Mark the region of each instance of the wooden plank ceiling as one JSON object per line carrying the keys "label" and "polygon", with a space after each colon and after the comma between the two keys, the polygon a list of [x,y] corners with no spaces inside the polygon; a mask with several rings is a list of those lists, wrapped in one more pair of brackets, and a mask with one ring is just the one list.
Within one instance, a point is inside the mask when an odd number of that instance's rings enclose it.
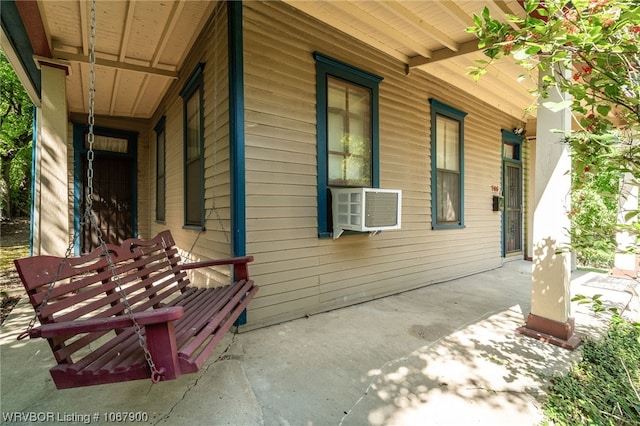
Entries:
{"label": "wooden plank ceiling", "polygon": [[[516,0],[426,0],[330,1],[284,0],[289,5],[405,63],[408,71],[424,70],[452,84],[461,90],[472,94],[518,118],[524,118],[523,110],[534,101],[527,89],[535,86],[534,82],[516,80],[521,70],[511,62],[501,62],[476,84],[466,73],[475,60],[481,57],[475,37],[464,30],[473,23],[472,16],[479,13],[486,4],[495,16],[523,15],[524,11]],[[172,81],[181,71],[181,66],[192,45],[214,10],[216,2],[168,0],[158,1],[117,0],[97,2],[96,51],[96,113],[101,115],[150,118]],[[52,57],[71,63],[71,73],[68,80],[68,100],[70,112],[87,112],[89,35],[89,1],[38,0],[37,4]]]}
{"label": "wooden plank ceiling", "polygon": [[[216,2],[202,1],[142,1],[131,0],[127,1],[96,1],[96,61],[95,76],[96,86],[95,110],[98,115],[150,118],[172,81],[177,77],[186,56],[214,9]],[[88,112],[90,4],[87,0],[71,1],[39,0],[38,5],[52,57],[70,63],[71,71],[66,85],[70,112]]]}

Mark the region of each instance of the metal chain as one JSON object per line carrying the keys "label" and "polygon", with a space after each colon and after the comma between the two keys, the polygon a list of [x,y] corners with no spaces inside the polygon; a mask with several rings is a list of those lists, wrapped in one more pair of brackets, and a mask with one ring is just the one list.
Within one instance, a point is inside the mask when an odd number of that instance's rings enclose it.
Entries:
{"label": "metal chain", "polygon": [[128,300],[109,250],[95,216],[92,212],[94,191],[93,180],[94,176],[93,163],[95,156],[93,148],[95,137],[94,129],[95,119],[95,63],[96,58],[95,54],[96,36],[96,0],[91,0],[89,55],[89,63],[90,67],[89,78],[89,102],[88,125],[89,126],[87,140],[88,144],[87,159],[87,183],[86,206],[85,215],[89,217],[90,222],[95,233],[113,279],[116,283],[118,291],[125,306],[127,314],[133,325],[135,333],[137,334],[139,345],[144,352],[145,359],[151,371],[151,378],[154,383],[160,381],[161,377],[164,374],[156,368],[151,355],[146,345],[145,337],[140,326],[134,316],[133,310]]}
{"label": "metal chain", "polygon": [[153,383],[159,382],[164,374],[164,369],[158,370],[146,345],[145,337],[140,326],[136,320],[131,306],[128,300],[109,250],[95,216],[92,212],[94,191],[93,180],[94,176],[93,163],[95,156],[93,148],[95,137],[94,129],[95,117],[95,68],[96,20],[96,0],[91,0],[90,22],[89,59],[90,70],[89,75],[89,90],[88,129],[87,141],[88,145],[87,157],[87,189],[85,210],[81,222],[75,231],[72,239],[66,251],[65,256],[59,265],[55,275],[50,283],[44,296],[26,330],[18,336],[19,341],[29,335],[47,302],[67,260],[71,255],[74,245],[79,235],[79,230],[83,228],[88,220],[95,231],[100,247],[107,262],[110,273],[117,286],[118,291],[122,299],[129,318],[132,322],[134,330],[138,338],[138,344],[143,350],[145,359],[151,371],[151,378]]}

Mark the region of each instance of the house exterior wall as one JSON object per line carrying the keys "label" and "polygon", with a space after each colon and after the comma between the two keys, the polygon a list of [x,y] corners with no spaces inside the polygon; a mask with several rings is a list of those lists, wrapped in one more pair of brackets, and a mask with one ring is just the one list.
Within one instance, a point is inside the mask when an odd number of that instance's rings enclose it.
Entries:
{"label": "house exterior wall", "polygon": [[[247,252],[257,259],[249,270],[261,289],[249,308],[249,327],[259,326],[356,303],[378,297],[494,268],[501,265],[501,215],[491,209],[491,187],[501,183],[501,130],[523,125],[517,120],[416,69],[406,76],[405,65],[281,3],[245,2],[243,7],[245,88],[246,152]],[[403,189],[402,230],[385,232],[377,236],[351,235],[334,240],[317,237],[317,190],[315,61],[311,55],[315,51],[383,77],[380,87],[380,188]],[[464,163],[465,183],[465,229],[431,230],[430,110],[428,98],[433,98],[468,113],[465,119]]]}
{"label": "house exterior wall", "polygon": [[[147,127],[149,146],[145,167],[149,169],[148,184],[144,193],[148,200],[143,214],[151,236],[165,229],[171,229],[172,234],[185,259],[195,261],[205,259],[229,257],[231,252],[229,140],[229,124],[227,6],[221,1],[189,54],[178,79],[172,85]],[[205,162],[204,166],[205,188],[205,230],[184,229],[184,136],[183,101],[180,92],[198,63],[204,63],[203,76],[204,98],[204,148]],[[158,222],[155,218],[156,199],[156,133],[153,129],[163,116],[165,117],[166,147],[166,221]],[[192,272],[192,280],[198,285],[207,286],[229,281],[229,268],[221,268],[215,271],[204,271]]]}
{"label": "house exterior wall", "polygon": [[[502,214],[492,211],[492,187],[502,183],[501,130],[522,126],[521,121],[417,69],[407,74],[404,64],[305,15],[290,6],[277,2],[245,2],[243,8],[246,194],[246,252],[257,259],[250,266],[250,273],[261,289],[248,308],[248,329],[320,312],[499,267],[502,263]],[[138,232],[143,239],[169,228],[182,252],[190,260],[231,256],[231,212],[227,8],[222,2],[194,45],[180,74],[150,121],[97,118],[96,125],[138,132]],[[336,240],[317,237],[316,63],[312,55],[316,51],[384,78],[380,85],[380,188],[403,190],[402,229],[376,235],[346,235]],[[430,97],[467,113],[464,126],[465,229],[431,230],[431,124]],[[197,63],[204,63],[205,231],[184,229],[184,143],[183,100],[179,94]],[[166,221],[155,221],[156,125],[164,116],[166,137]],[[201,271],[191,277],[196,285],[207,286],[230,280],[228,268],[209,272]],[[526,182],[527,162],[523,161]]]}

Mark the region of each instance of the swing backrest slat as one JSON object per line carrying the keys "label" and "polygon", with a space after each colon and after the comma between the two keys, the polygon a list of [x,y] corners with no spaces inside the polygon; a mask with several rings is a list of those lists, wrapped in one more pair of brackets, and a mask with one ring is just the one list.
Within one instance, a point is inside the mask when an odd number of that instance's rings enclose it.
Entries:
{"label": "swing backrest slat", "polygon": [[[85,255],[67,259],[51,256],[43,256],[20,259],[15,262],[32,305],[40,308],[38,318],[42,324],[127,315],[127,303],[134,312],[140,312],[161,306],[181,293],[189,283],[186,273],[181,269],[180,256],[170,233],[166,231],[149,240],[128,239],[119,246],[108,245],[109,254],[115,267],[116,276],[111,271],[102,249],[98,248]],[[49,338],[49,343],[58,362],[72,362],[71,357],[88,345],[102,338],[108,332],[93,332],[82,336]],[[63,261],[57,281],[47,295],[51,282]],[[118,290],[119,284],[125,292],[125,298]],[[46,303],[41,305],[46,296]]]}

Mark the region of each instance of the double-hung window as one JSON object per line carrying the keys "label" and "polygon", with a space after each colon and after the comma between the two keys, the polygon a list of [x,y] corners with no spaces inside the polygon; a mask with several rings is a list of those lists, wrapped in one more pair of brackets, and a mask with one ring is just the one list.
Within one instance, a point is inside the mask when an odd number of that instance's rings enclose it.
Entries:
{"label": "double-hung window", "polygon": [[166,149],[165,117],[163,116],[154,129],[156,133],[156,221],[161,222],[165,222],[166,200],[166,178],[165,176],[166,168],[165,147]]}
{"label": "double-hung window", "polygon": [[316,60],[317,92],[318,208],[318,233],[320,237],[331,237],[331,199],[329,187],[379,187],[378,142],[378,87],[382,78],[340,62],[316,52],[313,56]]}
{"label": "double-hung window", "polygon": [[204,228],[204,137],[203,94],[203,72],[204,64],[200,63],[192,73],[180,94],[183,99],[184,145],[184,225],[187,227]]}
{"label": "double-hung window", "polygon": [[464,154],[464,119],[466,113],[453,108],[434,99],[430,99],[431,109],[431,147],[432,169],[432,229],[460,228],[464,227]]}

